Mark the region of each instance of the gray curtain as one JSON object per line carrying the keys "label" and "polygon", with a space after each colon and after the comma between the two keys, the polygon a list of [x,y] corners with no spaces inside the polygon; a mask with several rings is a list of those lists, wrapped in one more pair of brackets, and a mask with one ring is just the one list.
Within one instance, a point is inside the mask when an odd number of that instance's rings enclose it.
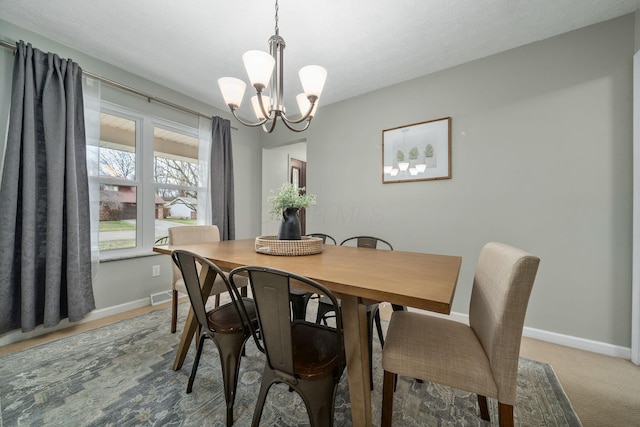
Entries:
{"label": "gray curtain", "polygon": [[233,175],[233,162],[230,121],[219,117],[212,117],[212,134],[210,168],[210,174],[209,174],[211,193],[212,224],[217,225],[220,231],[221,240],[235,240],[235,234],[234,180]]}
{"label": "gray curtain", "polygon": [[92,285],[89,204],[81,76],[82,72],[77,64],[51,53],[44,53],[23,42],[18,42],[15,56],[9,126],[0,195],[2,202],[0,216],[0,334],[20,328],[26,333],[42,323],[45,327],[55,326],[64,318],[74,321],[80,320],[95,307]]}

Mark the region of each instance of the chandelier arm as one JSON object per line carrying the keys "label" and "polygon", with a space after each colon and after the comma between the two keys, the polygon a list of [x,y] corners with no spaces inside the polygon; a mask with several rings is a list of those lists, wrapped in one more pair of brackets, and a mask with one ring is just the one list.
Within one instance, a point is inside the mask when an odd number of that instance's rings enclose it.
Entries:
{"label": "chandelier arm", "polygon": [[[268,114],[264,106],[262,94],[262,90],[256,87],[257,91],[258,102],[262,113],[264,117],[268,120],[271,119],[272,115],[270,111]],[[275,116],[272,118],[275,119]]]}
{"label": "chandelier arm", "polygon": [[270,118],[266,118],[261,121],[254,123],[247,122],[239,117],[236,113],[236,109],[232,108],[230,108],[233,115],[240,123],[246,126],[253,127],[257,127],[262,125],[266,123],[269,119]]}
{"label": "chandelier arm", "polygon": [[272,118],[272,121],[269,127],[267,127],[267,124],[263,124],[262,127],[263,130],[267,133],[272,133],[276,126],[277,122],[275,116],[273,120]]}
{"label": "chandelier arm", "polygon": [[296,120],[294,120],[287,118],[284,112],[281,113],[283,120],[288,122],[292,124],[295,124],[303,122],[303,121],[308,119],[310,122],[313,117],[311,114],[318,99],[318,97],[314,95],[310,95],[308,98],[309,102],[310,100],[310,105],[306,113]]}
{"label": "chandelier arm", "polygon": [[290,124],[292,122],[290,122],[283,117],[283,120],[282,120],[286,127],[292,131],[297,132],[302,132],[306,130],[310,125],[310,121],[312,120],[308,120],[304,127],[300,129],[298,129],[294,127]]}
{"label": "chandelier arm", "polygon": [[281,118],[282,116],[283,121],[287,122],[291,124],[297,124],[302,122],[306,120],[310,121],[314,117],[310,117],[311,112],[313,108],[313,104],[311,104],[311,107],[304,116],[296,120],[289,119],[285,114],[283,111],[281,114]]}

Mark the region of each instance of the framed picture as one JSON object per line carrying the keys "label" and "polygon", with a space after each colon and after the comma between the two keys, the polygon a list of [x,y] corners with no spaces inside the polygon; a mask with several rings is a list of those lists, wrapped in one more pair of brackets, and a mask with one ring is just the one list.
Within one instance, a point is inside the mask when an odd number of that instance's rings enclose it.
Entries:
{"label": "framed picture", "polygon": [[382,183],[392,183],[429,180],[451,179],[451,118],[447,117],[403,126],[382,131]]}

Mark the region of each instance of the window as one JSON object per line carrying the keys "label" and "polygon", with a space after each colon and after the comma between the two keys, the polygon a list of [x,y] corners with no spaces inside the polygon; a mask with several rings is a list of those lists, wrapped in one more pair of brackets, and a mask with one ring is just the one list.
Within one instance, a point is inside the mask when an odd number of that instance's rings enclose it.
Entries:
{"label": "window", "polygon": [[100,194],[99,223],[99,251],[132,248],[137,247],[137,231],[138,183],[136,179],[136,155],[138,123],[134,120],[125,117],[102,112],[101,117],[99,163]]}
{"label": "window", "polygon": [[157,239],[167,236],[169,227],[192,224],[197,222],[198,164],[199,141],[197,129],[150,117],[103,102],[101,117],[99,155],[99,173],[98,177],[100,192],[99,217],[99,246],[102,257],[125,256],[150,249]]}
{"label": "window", "polygon": [[167,230],[169,226],[196,224],[197,216],[197,208],[198,171],[199,167],[198,160],[199,140],[193,136],[158,127],[154,127],[154,181],[156,185],[156,215],[155,238],[159,239],[168,235]]}

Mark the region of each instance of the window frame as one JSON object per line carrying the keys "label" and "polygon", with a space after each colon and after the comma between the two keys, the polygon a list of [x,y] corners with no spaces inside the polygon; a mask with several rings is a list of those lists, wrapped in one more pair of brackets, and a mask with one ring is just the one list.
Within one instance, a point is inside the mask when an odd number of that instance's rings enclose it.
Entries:
{"label": "window frame", "polygon": [[135,186],[137,195],[136,224],[136,246],[132,248],[113,249],[100,251],[100,261],[107,261],[115,259],[132,258],[151,254],[155,239],[155,198],[158,188],[191,189],[198,191],[198,187],[183,186],[179,185],[156,183],[154,173],[154,159],[155,155],[154,138],[154,128],[163,129],[193,137],[200,141],[198,128],[178,123],[117,104],[102,100],[99,112],[113,115],[134,121],[136,125],[135,136],[135,179],[98,176],[90,177],[98,184],[125,186]]}

